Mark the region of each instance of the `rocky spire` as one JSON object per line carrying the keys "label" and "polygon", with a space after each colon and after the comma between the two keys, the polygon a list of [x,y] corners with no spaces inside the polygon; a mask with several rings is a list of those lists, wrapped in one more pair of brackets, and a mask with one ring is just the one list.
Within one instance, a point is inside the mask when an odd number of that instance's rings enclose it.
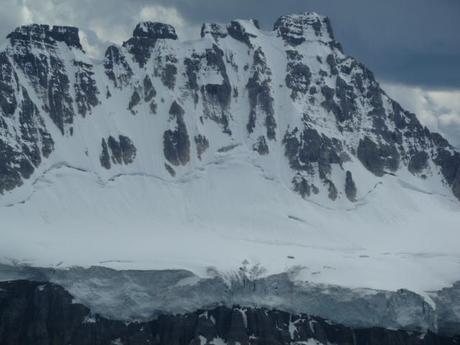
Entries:
{"label": "rocky spire", "polygon": [[274,31],[288,43],[295,46],[300,44],[307,40],[317,39],[326,42],[334,41],[334,35],[328,18],[313,12],[306,12],[302,14],[283,15],[274,23]]}
{"label": "rocky spire", "polygon": [[133,37],[145,38],[156,39],[171,39],[175,40],[178,38],[174,27],[168,24],[161,23],[157,22],[151,22],[147,21],[145,22],[138,23],[133,32]]}

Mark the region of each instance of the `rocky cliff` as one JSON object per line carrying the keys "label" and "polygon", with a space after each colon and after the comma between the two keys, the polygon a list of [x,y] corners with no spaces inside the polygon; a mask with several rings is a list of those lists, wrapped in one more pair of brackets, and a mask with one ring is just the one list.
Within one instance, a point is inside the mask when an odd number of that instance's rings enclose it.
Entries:
{"label": "rocky cliff", "polygon": [[275,310],[244,308],[236,306],[232,308],[219,307],[209,310],[199,310],[193,313],[177,315],[163,315],[152,321],[127,323],[106,319],[92,313],[83,305],[73,302],[72,296],[59,286],[48,283],[25,281],[0,282],[0,344],[7,345],[89,344],[93,345],[148,344],[182,345],[197,344],[290,344],[385,345],[455,345],[460,341],[458,337],[442,337],[430,332],[424,333],[390,330],[379,328],[353,329],[316,317],[301,314],[295,315]]}

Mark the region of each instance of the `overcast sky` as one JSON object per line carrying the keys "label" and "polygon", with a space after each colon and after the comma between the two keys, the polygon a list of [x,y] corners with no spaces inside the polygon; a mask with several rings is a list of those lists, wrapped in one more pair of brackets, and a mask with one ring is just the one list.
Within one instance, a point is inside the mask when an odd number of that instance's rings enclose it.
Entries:
{"label": "overcast sky", "polygon": [[142,20],[163,21],[174,25],[182,39],[198,37],[201,22],[227,22],[235,18],[258,18],[264,29],[271,29],[274,22],[280,15],[308,11],[316,11],[331,18],[336,37],[344,46],[345,52],[355,57],[373,70],[386,91],[404,106],[415,112],[426,125],[445,134],[455,145],[460,145],[460,0],[0,0],[0,43],[5,42],[5,36],[17,26],[34,22],[78,26],[82,31],[82,39],[88,51],[95,56],[110,42],[120,43],[129,37],[136,23]]}

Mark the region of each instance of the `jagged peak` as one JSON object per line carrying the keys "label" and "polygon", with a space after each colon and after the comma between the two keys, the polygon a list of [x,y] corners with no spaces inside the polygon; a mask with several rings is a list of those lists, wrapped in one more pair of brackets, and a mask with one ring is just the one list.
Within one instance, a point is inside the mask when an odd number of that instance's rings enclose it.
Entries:
{"label": "jagged peak", "polygon": [[257,36],[257,32],[260,28],[258,20],[254,19],[245,20],[241,19],[232,20],[229,24],[225,25],[215,23],[204,23],[201,28],[201,37],[206,37],[204,36],[211,35],[214,39],[223,38],[229,35],[236,39],[244,42],[250,45],[249,38]]}
{"label": "jagged peak", "polygon": [[290,44],[295,45],[301,44],[308,39],[319,39],[328,42],[334,41],[334,36],[329,18],[318,14],[314,12],[306,12],[301,14],[294,14],[281,16],[274,24],[274,31],[286,41]]}
{"label": "jagged peak", "polygon": [[177,40],[177,35],[175,29],[172,25],[168,24],[157,22],[144,21],[146,22],[141,22],[137,24],[133,32],[133,37],[149,38],[154,39],[170,39]]}
{"label": "jagged peak", "polygon": [[216,23],[203,23],[201,29],[201,36],[202,38],[208,35],[209,35],[213,36],[216,40],[216,38],[223,38],[227,36],[228,34],[226,26]]}
{"label": "jagged peak", "polygon": [[62,42],[66,44],[70,47],[75,47],[79,49],[82,49],[79,37],[79,30],[77,27],[67,26],[52,26],[45,24],[32,24],[28,25],[24,25],[17,28],[6,37],[12,42],[16,40],[42,42],[48,44],[54,44],[57,42]]}
{"label": "jagged peak", "polygon": [[252,19],[246,20],[237,19],[232,21],[227,26],[227,30],[230,36],[237,40],[241,41],[249,46],[252,46],[251,42],[251,38],[257,37],[259,32],[259,28],[258,21]]}

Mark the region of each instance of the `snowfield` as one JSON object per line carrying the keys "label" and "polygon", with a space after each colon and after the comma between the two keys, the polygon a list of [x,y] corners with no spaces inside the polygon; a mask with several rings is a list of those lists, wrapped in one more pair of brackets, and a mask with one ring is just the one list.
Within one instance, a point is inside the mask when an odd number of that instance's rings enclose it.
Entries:
{"label": "snowfield", "polygon": [[405,288],[420,293],[448,286],[460,278],[460,253],[458,247],[458,225],[460,221],[460,209],[457,201],[450,196],[431,194],[418,187],[405,182],[403,177],[388,175],[359,199],[354,208],[335,209],[305,200],[254,165],[241,149],[236,148],[223,154],[205,168],[194,171],[175,182],[167,182],[158,177],[133,174],[119,175],[105,181],[90,173],[66,166],[53,169],[37,179],[30,194],[23,201],[2,205],[0,212],[2,223],[2,238],[0,250],[3,263],[16,262],[36,266],[63,267],[100,265],[118,269],[187,269],[204,278],[210,266],[224,272],[236,271],[245,259],[253,264],[259,263],[270,274],[284,272],[295,266],[303,267],[296,279],[317,283],[390,290]]}

